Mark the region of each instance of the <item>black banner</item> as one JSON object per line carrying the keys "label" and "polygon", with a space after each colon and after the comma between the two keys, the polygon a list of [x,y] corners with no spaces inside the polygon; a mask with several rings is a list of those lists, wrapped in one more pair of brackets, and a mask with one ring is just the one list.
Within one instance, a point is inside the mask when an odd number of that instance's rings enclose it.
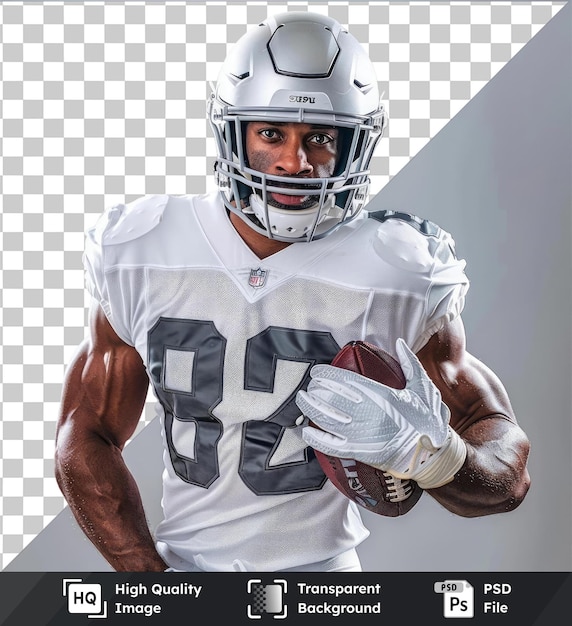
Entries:
{"label": "black banner", "polygon": [[458,573],[279,573],[173,573],[151,574],[89,573],[4,573],[0,574],[0,626],[130,625],[135,624],[202,623],[209,619],[234,626],[277,623],[303,625],[333,624],[358,626],[371,624],[412,623],[417,618],[431,624],[450,624],[451,619],[467,619],[471,625],[550,626],[568,621],[572,595],[572,573]]}

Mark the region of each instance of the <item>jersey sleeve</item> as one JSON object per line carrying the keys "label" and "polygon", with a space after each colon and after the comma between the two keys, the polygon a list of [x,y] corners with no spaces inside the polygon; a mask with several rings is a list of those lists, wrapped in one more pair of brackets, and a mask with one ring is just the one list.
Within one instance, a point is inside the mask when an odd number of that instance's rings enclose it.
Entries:
{"label": "jersey sleeve", "polygon": [[99,218],[94,226],[86,232],[86,240],[83,258],[86,289],[100,305],[112,327],[120,338],[128,344],[133,345],[129,311],[133,309],[132,297],[140,297],[140,293],[129,284],[128,273],[120,270],[131,263],[130,252],[134,241],[142,237],[159,224],[169,196],[160,196],[146,196],[126,205],[118,204],[106,210]]}
{"label": "jersey sleeve", "polygon": [[120,338],[129,345],[133,345],[129,332],[122,320],[122,316],[117,303],[112,304],[110,291],[106,271],[106,247],[104,243],[104,234],[106,230],[112,223],[114,218],[113,213],[118,207],[113,207],[102,214],[94,227],[86,231],[86,240],[83,261],[85,273],[85,285],[88,292],[100,305],[113,329]]}
{"label": "jersey sleeve", "polygon": [[370,214],[371,218],[380,223],[374,242],[374,247],[380,259],[389,265],[391,292],[404,294],[396,309],[400,311],[402,319],[395,332],[405,339],[414,352],[418,352],[427,342],[431,336],[442,328],[444,324],[460,315],[463,309],[469,284],[465,271],[466,261],[457,258],[454,241],[450,234],[432,222],[408,214],[385,210]]}
{"label": "jersey sleeve", "polygon": [[424,325],[417,339],[414,350],[418,351],[426,342],[448,322],[461,315],[464,307],[466,294],[469,287],[469,281],[465,272],[466,262],[456,257],[454,240],[449,233],[440,229],[439,237],[435,244],[432,270],[426,300],[426,312]]}

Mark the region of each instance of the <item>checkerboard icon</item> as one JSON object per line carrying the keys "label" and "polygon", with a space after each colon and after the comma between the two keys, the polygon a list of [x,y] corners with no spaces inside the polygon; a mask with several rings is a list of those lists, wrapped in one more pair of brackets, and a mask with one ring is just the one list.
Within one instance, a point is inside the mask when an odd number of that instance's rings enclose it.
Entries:
{"label": "checkerboard icon", "polygon": [[264,583],[259,579],[254,580],[252,579],[248,581],[247,590],[251,597],[251,601],[247,607],[247,614],[250,619],[258,619],[263,615],[270,615],[276,618],[282,618],[286,616],[287,612],[287,607],[284,601],[284,595],[287,590],[287,584],[285,580],[279,580],[275,579],[272,583]]}

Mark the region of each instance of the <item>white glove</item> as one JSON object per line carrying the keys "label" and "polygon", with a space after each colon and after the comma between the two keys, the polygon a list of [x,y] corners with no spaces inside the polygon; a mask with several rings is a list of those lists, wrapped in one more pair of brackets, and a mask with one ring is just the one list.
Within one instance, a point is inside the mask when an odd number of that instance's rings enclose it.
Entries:
{"label": "white glove", "polygon": [[296,401],[303,414],[320,428],[305,427],[302,432],[303,439],[309,445],[323,453],[342,458],[351,458],[389,472],[397,478],[414,480],[424,489],[436,488],[450,482],[466,459],[466,444],[449,425],[450,411],[442,401],[440,392],[428,376],[418,359],[402,339],[398,339],[396,346],[397,355],[407,382],[405,389],[394,389],[353,372],[328,365],[315,365],[311,371],[312,378],[307,391],[298,392]]}

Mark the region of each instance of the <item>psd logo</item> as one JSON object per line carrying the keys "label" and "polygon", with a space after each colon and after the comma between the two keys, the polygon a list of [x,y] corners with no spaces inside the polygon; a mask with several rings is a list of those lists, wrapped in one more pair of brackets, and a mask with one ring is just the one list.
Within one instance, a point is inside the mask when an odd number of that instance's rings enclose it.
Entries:
{"label": "psd logo", "polygon": [[434,583],[434,592],[443,594],[443,614],[445,618],[474,618],[474,588],[467,580],[446,580]]}
{"label": "psd logo", "polygon": [[284,603],[284,595],[287,591],[287,581],[282,579],[274,579],[273,583],[264,585],[260,579],[250,579],[247,584],[247,590],[251,597],[251,603],[247,607],[247,614],[250,619],[262,619],[263,615],[272,617],[274,619],[283,619],[287,617],[287,607]]}
{"label": "psd logo", "polygon": [[63,595],[68,601],[67,606],[69,614],[85,614],[89,618],[107,618],[107,602],[102,600],[102,589],[100,584],[94,583],[83,583],[81,579],[63,579]]}

